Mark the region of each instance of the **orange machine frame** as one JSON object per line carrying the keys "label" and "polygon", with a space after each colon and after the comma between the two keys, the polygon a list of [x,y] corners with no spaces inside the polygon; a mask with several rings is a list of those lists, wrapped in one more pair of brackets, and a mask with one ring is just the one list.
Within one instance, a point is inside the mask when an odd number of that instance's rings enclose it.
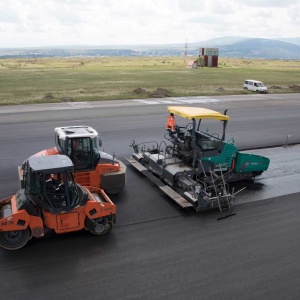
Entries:
{"label": "orange machine frame", "polygon": [[[10,204],[12,209],[12,214],[0,219],[0,231],[9,231],[24,230],[29,227],[31,232],[31,237],[40,237],[44,236],[44,227],[51,228],[58,234],[63,233],[77,231],[85,228],[85,218],[94,219],[115,214],[116,214],[116,207],[102,189],[94,187],[86,187],[90,200],[83,206],[77,206],[70,212],[62,212],[58,214],[52,214],[46,210],[41,210],[41,216],[31,216],[25,209],[17,210],[16,196],[8,197],[0,201],[0,206],[7,204]],[[100,198],[104,198],[105,202],[104,202],[97,198],[98,194]],[[92,210],[94,214],[90,214]]]}

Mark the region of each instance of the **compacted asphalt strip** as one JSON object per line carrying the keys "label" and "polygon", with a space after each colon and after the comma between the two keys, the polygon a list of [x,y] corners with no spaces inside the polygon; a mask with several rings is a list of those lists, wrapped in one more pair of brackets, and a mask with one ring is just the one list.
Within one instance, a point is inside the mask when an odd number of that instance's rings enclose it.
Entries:
{"label": "compacted asphalt strip", "polygon": [[[160,191],[143,176],[128,166],[128,185],[120,195],[111,196],[117,207],[117,225],[109,235],[96,237],[85,231],[59,235],[49,232],[44,238],[31,240],[25,247],[17,251],[0,251],[1,294],[6,298],[27,300],[32,299],[121,299],[250,299],[296,299],[300,298],[300,262],[299,258],[300,232],[299,145],[252,150],[247,152],[269,157],[271,161],[269,169],[249,184],[242,182],[240,188],[247,187],[236,196],[235,216],[218,222],[219,211],[212,211],[200,214],[182,209]],[[181,99],[154,99],[154,105],[131,101],[120,110],[121,102],[99,104],[71,103],[46,107],[36,106],[30,112],[28,107],[5,107],[0,109],[0,131],[1,143],[0,170],[2,195],[6,197],[18,191],[16,166],[30,155],[43,149],[53,147],[53,128],[57,126],[86,124],[98,129],[109,153],[116,152],[121,161],[133,151],[127,146],[132,138],[154,138],[159,136],[164,125],[165,106]],[[259,146],[272,143],[278,145],[293,129],[293,138],[299,133],[298,102],[295,98],[289,106],[291,110],[280,110],[284,101],[296,96],[261,95],[216,97],[219,102],[209,101],[205,104],[211,108],[218,103],[218,111],[231,105],[233,123],[230,130],[245,149],[249,145],[247,136],[260,142]],[[272,114],[264,115],[266,109],[272,109]],[[287,120],[284,124],[277,117]],[[145,117],[151,114],[151,120]]]}

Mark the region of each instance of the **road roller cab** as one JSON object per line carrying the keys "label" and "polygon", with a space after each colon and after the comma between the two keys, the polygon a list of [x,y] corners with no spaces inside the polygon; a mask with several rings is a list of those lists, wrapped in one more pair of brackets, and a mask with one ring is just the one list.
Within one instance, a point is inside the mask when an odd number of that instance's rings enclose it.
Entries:
{"label": "road roller cab", "polygon": [[[55,139],[56,147],[40,151],[32,156],[66,155],[71,159],[74,165],[74,172],[75,182],[85,186],[90,186],[99,187],[109,194],[117,194],[122,191],[126,184],[126,166],[121,161],[116,159],[114,155],[111,155],[102,151],[99,151],[98,146],[101,147],[102,143],[96,130],[89,126],[80,125],[82,126],[74,126],[58,127],[54,129],[55,133]],[[23,166],[19,167],[20,185],[22,189],[24,186],[22,175],[24,168],[24,163]]]}
{"label": "road roller cab", "polygon": [[32,157],[27,160],[24,166],[23,178],[24,188],[20,190],[13,196],[0,200],[0,245],[4,248],[10,250],[18,249],[24,246],[30,238],[35,237],[39,238],[43,236],[46,228],[52,229],[58,234],[86,229],[96,235],[101,235],[110,231],[115,223],[115,219],[116,207],[102,189],[93,187],[85,187],[75,183],[74,176],[74,166],[71,160],[65,155],[54,155],[52,156],[42,156]]}

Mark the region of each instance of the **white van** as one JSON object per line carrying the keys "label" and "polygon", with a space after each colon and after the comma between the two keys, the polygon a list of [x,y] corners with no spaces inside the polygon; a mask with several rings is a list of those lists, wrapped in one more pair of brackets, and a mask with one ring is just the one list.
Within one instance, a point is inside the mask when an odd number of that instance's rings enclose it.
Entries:
{"label": "white van", "polygon": [[254,80],[245,80],[243,86],[244,89],[252,91],[259,93],[267,93],[267,88],[263,82]]}

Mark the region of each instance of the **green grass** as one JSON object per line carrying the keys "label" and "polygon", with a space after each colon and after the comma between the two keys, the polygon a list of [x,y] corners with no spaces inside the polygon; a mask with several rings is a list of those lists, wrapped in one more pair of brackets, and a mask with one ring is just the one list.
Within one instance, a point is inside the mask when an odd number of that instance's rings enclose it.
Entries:
{"label": "green grass", "polygon": [[[289,87],[300,84],[300,61],[265,60],[243,59],[229,59],[219,58],[219,68],[199,68],[195,69],[185,68],[184,58],[172,57],[150,57],[138,58],[106,57],[104,58],[22,59],[0,59],[0,105],[59,102],[70,101],[88,101],[120,99],[148,98],[158,88],[167,89],[172,97],[187,96],[224,95],[250,93],[242,90],[243,79],[254,79],[263,81],[268,87],[270,93],[291,93],[300,91]],[[133,92],[136,88],[141,88],[147,91],[147,94],[137,94]]]}

